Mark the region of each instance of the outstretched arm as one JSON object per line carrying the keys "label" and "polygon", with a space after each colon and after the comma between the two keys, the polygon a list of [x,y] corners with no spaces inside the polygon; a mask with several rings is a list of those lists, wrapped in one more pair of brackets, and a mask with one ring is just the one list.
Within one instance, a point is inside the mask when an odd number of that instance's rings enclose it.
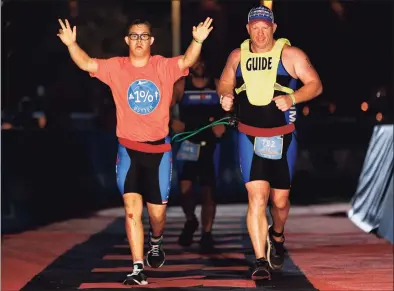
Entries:
{"label": "outstretched arm", "polygon": [[211,24],[213,19],[208,17],[203,24],[201,21],[197,27],[193,26],[193,32],[192,30],[193,39],[182,58],[178,59],[178,64],[181,71],[183,71],[191,67],[197,60],[201,52],[202,44],[212,30]]}
{"label": "outstretched arm", "polygon": [[76,42],[76,26],[74,26],[72,30],[67,19],[65,21],[65,25],[59,18],[59,22],[61,27],[57,35],[61,40],[67,47],[69,51],[70,55],[72,59],[79,68],[90,73],[97,73],[98,69],[98,65],[96,61],[89,57],[86,52],[81,49]]}

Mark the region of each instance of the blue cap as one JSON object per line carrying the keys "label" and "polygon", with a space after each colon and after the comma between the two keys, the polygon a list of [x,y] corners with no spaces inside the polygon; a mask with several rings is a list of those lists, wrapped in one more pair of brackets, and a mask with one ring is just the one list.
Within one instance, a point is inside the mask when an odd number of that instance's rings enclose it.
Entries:
{"label": "blue cap", "polygon": [[250,21],[257,20],[262,20],[270,23],[274,23],[274,16],[272,11],[268,8],[264,6],[260,6],[251,9],[248,14],[248,24]]}

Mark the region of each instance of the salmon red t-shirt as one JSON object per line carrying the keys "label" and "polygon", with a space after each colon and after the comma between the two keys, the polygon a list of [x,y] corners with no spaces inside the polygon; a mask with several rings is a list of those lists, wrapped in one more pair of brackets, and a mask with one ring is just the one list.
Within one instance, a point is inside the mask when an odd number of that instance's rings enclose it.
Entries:
{"label": "salmon red t-shirt", "polygon": [[116,107],[117,123],[117,136],[132,141],[142,142],[159,140],[164,138],[168,135],[169,131],[170,106],[173,92],[173,85],[180,77],[185,76],[189,73],[188,69],[181,71],[178,65],[178,60],[181,56],[170,58],[166,58],[160,55],[150,56],[148,64],[143,67],[134,67],[131,63],[129,57],[115,57],[107,59],[94,59],[98,64],[98,71],[89,75],[97,78],[109,86],[112,92]]}

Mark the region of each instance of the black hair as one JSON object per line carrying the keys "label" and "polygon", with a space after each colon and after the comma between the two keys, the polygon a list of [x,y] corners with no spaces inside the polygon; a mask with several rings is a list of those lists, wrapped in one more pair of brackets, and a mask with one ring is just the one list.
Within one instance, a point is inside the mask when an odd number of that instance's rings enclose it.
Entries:
{"label": "black hair", "polygon": [[127,36],[129,33],[129,31],[132,26],[137,25],[146,25],[148,27],[149,31],[149,32],[152,36],[152,26],[150,22],[146,20],[138,19],[136,19],[132,21],[128,26],[127,31]]}

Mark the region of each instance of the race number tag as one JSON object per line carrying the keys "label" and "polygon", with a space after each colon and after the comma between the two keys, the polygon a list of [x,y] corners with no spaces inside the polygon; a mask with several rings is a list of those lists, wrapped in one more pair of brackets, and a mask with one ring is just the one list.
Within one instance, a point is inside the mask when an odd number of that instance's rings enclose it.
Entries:
{"label": "race number tag", "polygon": [[188,141],[184,141],[181,145],[179,150],[177,154],[177,159],[181,161],[197,161],[199,157],[200,150],[200,146],[199,144],[195,144]]}
{"label": "race number tag", "polygon": [[283,146],[283,136],[276,136],[272,137],[257,137],[255,138],[254,147],[254,151],[258,156],[269,159],[276,160],[280,159],[282,158]]}

